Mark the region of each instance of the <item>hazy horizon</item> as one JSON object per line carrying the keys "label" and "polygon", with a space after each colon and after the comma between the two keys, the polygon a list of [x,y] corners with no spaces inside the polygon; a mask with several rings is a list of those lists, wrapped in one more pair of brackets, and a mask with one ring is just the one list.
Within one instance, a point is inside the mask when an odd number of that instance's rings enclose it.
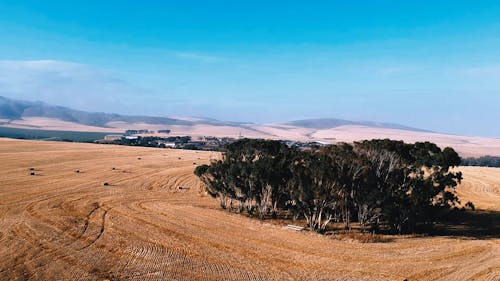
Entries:
{"label": "hazy horizon", "polygon": [[445,133],[500,137],[500,128],[496,125],[500,117],[500,19],[500,3],[493,1],[422,1],[418,3],[403,3],[396,1],[345,3],[338,1],[303,3],[284,1],[272,2],[254,1],[243,4],[230,1],[188,1],[174,4],[159,2],[143,5],[127,1],[74,3],[62,1],[39,2],[33,1],[1,1],[0,11],[0,95],[15,99],[36,100],[81,110],[137,115],[174,115],[207,117],[221,120],[263,123],[278,122],[309,118],[332,118],[393,123]]}

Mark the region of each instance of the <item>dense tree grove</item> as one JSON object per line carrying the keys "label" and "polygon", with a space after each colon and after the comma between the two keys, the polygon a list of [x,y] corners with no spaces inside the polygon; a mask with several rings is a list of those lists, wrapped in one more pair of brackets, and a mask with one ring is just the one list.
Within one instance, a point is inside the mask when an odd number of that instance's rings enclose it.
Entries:
{"label": "dense tree grove", "polygon": [[343,143],[303,150],[298,147],[289,147],[280,141],[244,139],[228,145],[221,159],[195,169],[195,174],[205,183],[208,193],[219,200],[222,208],[264,217],[281,217],[304,218],[312,231],[324,232],[331,221],[344,223],[345,228],[350,229],[353,223],[358,223],[362,231],[369,230],[376,231],[383,227],[394,232],[403,233],[413,232],[418,224],[432,223],[434,211],[438,208],[448,208],[460,202],[453,191],[461,179],[461,173],[449,169],[460,164],[461,159],[453,149],[449,148],[442,150],[433,143],[425,142],[409,144],[400,141],[384,140],[374,140],[348,144]]}

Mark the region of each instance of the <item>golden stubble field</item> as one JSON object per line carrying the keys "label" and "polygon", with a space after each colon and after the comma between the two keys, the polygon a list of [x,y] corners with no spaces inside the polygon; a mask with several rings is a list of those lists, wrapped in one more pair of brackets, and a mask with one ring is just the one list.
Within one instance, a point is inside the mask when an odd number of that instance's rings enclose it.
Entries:
{"label": "golden stubble field", "polygon": [[[268,222],[263,222],[221,210],[217,206],[217,202],[201,192],[201,184],[193,174],[195,164],[208,163],[211,157],[217,157],[216,153],[103,145],[0,139],[0,280],[316,280],[500,280],[500,238],[495,235],[491,237],[449,236],[420,237],[401,236],[384,243],[361,243],[354,240],[333,238],[306,232],[296,232]],[[464,168],[465,181],[459,188],[459,194],[475,203],[476,207],[495,212],[500,211],[500,169]],[[35,175],[29,175],[33,167]]]}

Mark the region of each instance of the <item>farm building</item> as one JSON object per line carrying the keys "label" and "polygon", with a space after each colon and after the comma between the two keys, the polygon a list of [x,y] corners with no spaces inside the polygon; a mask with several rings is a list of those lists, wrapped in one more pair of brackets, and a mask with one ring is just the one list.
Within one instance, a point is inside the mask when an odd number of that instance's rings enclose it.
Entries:
{"label": "farm building", "polygon": [[159,142],[159,147],[168,148],[175,148],[176,146],[175,142],[161,142],[160,144]]}
{"label": "farm building", "polygon": [[122,140],[120,139],[124,136],[122,135],[120,135],[110,134],[112,135],[108,135],[104,136],[104,140],[107,141],[111,141]]}

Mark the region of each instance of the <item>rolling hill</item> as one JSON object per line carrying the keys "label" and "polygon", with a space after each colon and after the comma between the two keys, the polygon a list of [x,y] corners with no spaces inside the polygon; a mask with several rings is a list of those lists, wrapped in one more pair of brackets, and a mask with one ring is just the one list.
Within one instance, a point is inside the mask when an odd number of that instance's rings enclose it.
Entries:
{"label": "rolling hill", "polygon": [[62,121],[75,123],[83,125],[109,128],[109,123],[116,122],[139,123],[170,125],[192,125],[196,122],[201,122],[205,124],[221,125],[228,124],[239,124],[231,122],[221,122],[213,119],[201,118],[195,122],[186,120],[179,118],[140,116],[132,116],[109,113],[97,112],[90,112],[82,111],[60,106],[54,106],[38,101],[34,102],[28,101],[15,100],[0,96],[0,119],[18,120],[33,117],[39,117],[57,119]]}
{"label": "rolling hill", "polygon": [[492,138],[453,135],[433,132],[392,123],[384,123],[361,121],[353,121],[331,118],[298,120],[280,123],[261,124],[223,121],[208,118],[171,116],[167,117],[137,116],[98,112],[87,112],[60,106],[51,105],[41,102],[15,100],[0,96],[0,127],[37,130],[113,133],[121,133],[129,129],[144,129],[153,130],[170,129],[172,135],[239,137],[281,139],[309,142],[314,141],[325,143],[348,142],[377,138],[389,138],[407,142],[430,141],[442,146],[450,146],[454,148],[463,156],[472,156],[489,155],[500,156],[500,139]]}

